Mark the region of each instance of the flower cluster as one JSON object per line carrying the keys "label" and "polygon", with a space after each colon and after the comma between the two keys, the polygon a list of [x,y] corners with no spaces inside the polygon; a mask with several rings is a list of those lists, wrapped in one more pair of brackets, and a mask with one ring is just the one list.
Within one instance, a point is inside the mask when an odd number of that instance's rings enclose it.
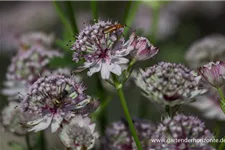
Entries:
{"label": "flower cluster", "polygon": [[224,57],[225,53],[225,37],[221,35],[211,35],[197,41],[193,44],[191,46],[188,50],[185,57],[190,67],[195,68],[199,67],[211,61],[216,61],[221,60],[225,61]]}
{"label": "flower cluster", "polygon": [[59,136],[62,142],[66,147],[71,149],[73,150],[77,150],[90,149],[94,147],[95,141],[98,137],[99,136],[97,132],[95,132],[95,124],[91,122],[90,118],[86,117],[83,117],[79,115],[76,115],[70,122],[70,123],[64,126]]}
{"label": "flower cluster", "polygon": [[89,109],[83,109],[87,106],[93,106],[97,107],[99,105],[87,105],[94,100],[89,96],[84,93],[85,88],[83,84],[77,83],[73,80],[62,75],[53,75],[49,76],[40,78],[32,85],[30,87],[27,94],[22,101],[22,105],[23,111],[39,116],[39,118],[35,120],[27,122],[27,125],[31,127],[28,131],[34,131],[36,132],[45,129],[51,125],[51,131],[54,132],[58,129],[63,121],[67,121],[76,114],[82,113],[82,115],[86,115],[89,113]]}
{"label": "flower cluster", "polygon": [[[135,150],[137,149],[133,139],[129,130],[129,127],[126,121],[124,120],[116,122],[115,122],[110,126],[106,129],[105,136],[102,141],[103,149],[106,150],[110,149],[110,150],[114,149],[119,150]],[[143,149],[146,149],[148,146],[149,140],[156,129],[155,125],[149,121],[145,120],[138,119],[134,119],[133,121],[137,131],[139,138],[141,141],[141,142]]]}
{"label": "flower cluster", "polygon": [[[167,142],[161,142],[157,143],[157,142],[150,144],[150,150],[160,150],[158,149],[169,150],[173,149],[180,150],[188,150],[193,149],[210,150],[214,150],[214,148],[210,147],[207,142],[202,141],[198,142],[185,142],[185,140],[196,139],[202,139],[210,141],[213,137],[212,133],[207,129],[205,127],[204,123],[197,118],[192,116],[186,116],[182,114],[177,115],[173,117],[175,118],[168,118],[164,119],[160,125],[158,127],[155,133],[152,137],[152,138],[164,140]],[[172,141],[174,139],[180,139],[180,141]],[[172,142],[167,141],[167,139],[171,139],[171,141]]]}
{"label": "flower cluster", "polygon": [[[121,64],[127,64],[129,61],[129,59],[125,57],[132,51],[133,57],[138,60],[145,60],[155,55],[158,51],[158,49],[151,45],[149,41],[145,38],[141,37],[137,37],[134,33],[130,36],[130,39],[126,42],[122,35],[123,33],[123,26],[117,23],[118,22],[113,23],[109,21],[105,22],[103,21],[99,21],[92,26],[88,26],[83,30],[81,31],[77,37],[77,39],[73,45],[72,50],[74,51],[73,58],[74,61],[77,62],[84,60],[84,65],[77,69],[78,72],[85,69],[89,68],[88,75],[90,76],[97,72],[101,72],[101,77],[104,79],[110,79],[110,73],[113,73],[117,75],[121,75],[122,71]],[[120,26],[118,30],[116,26]],[[117,30],[113,30],[116,28]]]}
{"label": "flower cluster", "polygon": [[162,62],[158,64],[148,68],[144,70],[140,70],[140,72],[137,76],[136,84],[144,91],[144,95],[150,99],[156,102],[171,106],[177,105],[185,103],[189,103],[193,98],[206,92],[206,90],[205,89],[201,89],[198,84],[200,79],[200,76],[196,76],[194,72],[189,70],[184,66],[180,64]]}

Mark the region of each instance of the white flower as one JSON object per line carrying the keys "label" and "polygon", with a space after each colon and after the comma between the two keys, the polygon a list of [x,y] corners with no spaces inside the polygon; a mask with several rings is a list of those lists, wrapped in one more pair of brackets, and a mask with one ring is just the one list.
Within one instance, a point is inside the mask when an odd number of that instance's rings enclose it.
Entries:
{"label": "white flower", "polygon": [[83,118],[81,115],[77,115],[66,125],[63,127],[62,131],[59,136],[62,142],[67,148],[71,148],[73,150],[81,150],[85,149],[88,150],[94,147],[95,141],[98,137],[99,136],[97,132],[95,132],[95,124],[91,122],[90,118],[86,117]]}

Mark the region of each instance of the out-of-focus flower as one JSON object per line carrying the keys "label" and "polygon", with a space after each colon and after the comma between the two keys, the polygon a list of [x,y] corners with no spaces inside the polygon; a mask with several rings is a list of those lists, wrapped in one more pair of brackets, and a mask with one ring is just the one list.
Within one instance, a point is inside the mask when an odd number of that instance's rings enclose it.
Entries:
{"label": "out-of-focus flower", "polygon": [[30,49],[25,52],[18,53],[12,60],[11,64],[8,68],[7,77],[8,80],[20,80],[31,84],[48,68],[46,68],[52,58],[57,57],[62,57],[62,54],[56,51],[47,51],[44,47],[40,46],[32,46],[31,49]]}
{"label": "out-of-focus flower", "polygon": [[[208,142],[203,141],[199,141],[199,139],[203,139],[207,141],[213,140],[213,136],[211,132],[207,129],[206,128],[203,122],[196,117],[192,116],[186,116],[182,114],[177,114],[173,119],[169,118],[164,119],[162,122],[158,127],[155,133],[152,137],[152,139],[159,139],[167,141],[165,142],[155,142],[150,144],[150,146],[149,150],[160,150],[158,149],[169,150],[173,149],[180,150],[196,150],[214,150],[214,148],[210,147]],[[198,142],[195,141],[191,142],[187,140],[194,140],[192,139],[198,140]],[[181,140],[179,141],[175,141],[175,139]]]}
{"label": "out-of-focus flower", "polygon": [[202,67],[199,67],[198,70],[199,74],[202,76],[205,81],[209,83],[216,88],[222,87],[225,83],[225,63],[221,61],[216,61],[218,62],[211,62],[207,64]]}
{"label": "out-of-focus flower", "polygon": [[185,58],[191,68],[196,68],[202,66],[207,63],[211,61],[216,61],[221,60],[225,61],[225,37],[221,35],[211,35],[197,41],[193,44],[191,46],[187,52]]}
{"label": "out-of-focus flower", "polygon": [[78,115],[77,114],[70,122],[70,123],[64,126],[59,136],[62,142],[66,147],[71,149],[74,150],[84,150],[82,149],[88,150],[94,147],[95,141],[98,137],[99,136],[97,132],[95,132],[95,124],[91,122],[90,118],[86,117],[83,118],[82,116]]}
{"label": "out-of-focus flower", "polygon": [[75,42],[72,47],[72,49],[74,52],[73,57],[73,61],[77,62],[81,60],[85,61],[83,66],[79,67],[77,71],[83,70],[89,68],[88,75],[90,76],[95,73],[97,72],[101,72],[101,77],[104,79],[109,79],[110,75],[111,72],[117,75],[119,75],[122,73],[121,64],[125,64],[129,62],[128,58],[124,58],[124,56],[128,55],[133,48],[133,46],[128,46],[127,48],[124,44],[124,39],[122,36],[123,29],[122,27],[117,30],[110,32],[105,32],[109,29],[108,28],[119,24],[117,22],[113,23],[109,21],[105,22],[104,21],[100,21],[91,26],[87,26],[85,29],[80,32]]}
{"label": "out-of-focus flower", "polygon": [[[218,95],[218,92],[214,89],[210,89],[212,90],[211,92],[206,94],[202,96],[201,97],[200,95],[194,103],[190,103],[190,105],[194,107],[202,112],[203,112],[203,116],[209,119],[214,119],[222,121],[225,121],[225,116],[220,106],[220,99]],[[224,89],[223,91],[225,91]]]}
{"label": "out-of-focus flower", "polygon": [[52,45],[54,41],[54,36],[53,34],[49,34],[49,35],[42,32],[29,32],[31,33],[23,34],[21,35],[18,40],[20,45],[23,48],[27,48],[25,47],[29,48],[29,47],[34,45],[39,44],[43,46],[48,47],[52,46]]}
{"label": "out-of-focus flower", "polygon": [[158,64],[140,71],[137,76],[136,83],[144,92],[144,95],[151,100],[166,105],[173,106],[191,102],[195,97],[202,94],[206,92],[206,90],[200,88],[198,83],[201,78],[200,76],[196,76],[194,72],[190,70],[181,64],[179,64],[162,62]]}
{"label": "out-of-focus flower", "polygon": [[[19,96],[18,94],[19,92],[21,96],[22,95],[26,94],[26,89],[27,91],[28,86],[25,82],[24,80],[10,79],[6,79],[8,80],[4,82],[4,87],[1,92],[5,95],[8,96],[8,100],[18,100]],[[44,71],[41,75],[44,76],[55,75],[59,75],[57,74],[63,75],[67,77],[70,77],[71,73],[71,70],[67,68],[59,68],[55,70],[49,69]],[[81,82],[81,77],[77,75],[74,77],[75,82]],[[37,79],[39,78],[37,75]],[[32,84],[31,82],[30,84]]]}
{"label": "out-of-focus flower", "polygon": [[136,36],[135,32],[133,32],[130,36],[129,41],[128,39],[127,44],[133,46],[134,48],[131,53],[130,53],[132,57],[139,61],[141,61],[146,60],[151,58],[157,54],[159,49],[153,46],[149,41],[149,40],[144,37],[140,37]]}
{"label": "out-of-focus flower", "polygon": [[30,127],[29,131],[39,132],[38,131],[48,128],[51,124],[51,131],[54,132],[58,129],[63,121],[68,121],[72,117],[82,112],[82,115],[87,115],[97,108],[84,109],[87,105],[88,107],[93,106],[99,106],[97,105],[88,105],[94,103],[91,101],[95,101],[91,97],[84,93],[85,88],[82,83],[77,83],[73,80],[64,76],[60,75],[50,75],[52,76],[42,77],[35,81],[34,84],[29,87],[27,94],[22,101],[22,106],[23,111],[36,115],[40,117],[38,119],[27,122],[27,125]]}
{"label": "out-of-focus flower", "polygon": [[[106,129],[105,137],[104,137],[102,142],[104,150],[135,150],[137,149],[134,141],[130,132],[128,124],[125,120],[120,121],[116,122],[115,122],[110,126]],[[139,139],[140,139],[143,149],[145,149],[148,147],[149,139],[151,139],[152,134],[155,132],[156,128],[154,124],[149,121],[145,120],[135,119],[133,121],[137,131]]]}
{"label": "out-of-focus flower", "polygon": [[27,117],[32,117],[27,114],[29,113],[22,112],[20,111],[19,106],[20,104],[17,102],[11,102],[2,110],[1,119],[2,123],[5,130],[13,133],[17,135],[25,135],[27,132],[27,128],[23,127],[24,122],[28,121],[27,120]]}

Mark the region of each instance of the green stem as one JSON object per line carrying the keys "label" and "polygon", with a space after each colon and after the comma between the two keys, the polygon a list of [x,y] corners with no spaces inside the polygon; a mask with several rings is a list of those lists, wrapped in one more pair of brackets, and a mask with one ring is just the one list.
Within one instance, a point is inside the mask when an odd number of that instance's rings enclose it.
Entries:
{"label": "green stem", "polygon": [[39,138],[40,142],[40,150],[47,150],[47,143],[46,142],[45,135],[44,131],[40,131],[40,140]]}
{"label": "green stem", "polygon": [[90,2],[92,13],[93,20],[94,19],[98,19],[97,5],[97,1],[92,1]]}
{"label": "green stem", "polygon": [[151,41],[151,43],[155,44],[156,42],[156,36],[158,32],[158,27],[159,17],[160,7],[155,7],[157,8],[152,8],[153,13],[152,16],[152,24],[150,30],[151,31],[149,37],[149,38]]}
{"label": "green stem", "polygon": [[225,148],[225,136],[223,139],[224,143],[223,141],[219,146],[218,150],[224,150]]}
{"label": "green stem", "polygon": [[132,72],[133,67],[136,61],[136,60],[134,57],[130,62],[128,66],[127,71],[126,69],[123,73],[124,78],[125,77],[122,83],[124,84],[129,78]]}
{"label": "green stem", "polygon": [[68,12],[68,18],[73,29],[73,33],[74,35],[78,33],[78,29],[75,17],[73,8],[72,1],[66,1],[65,4],[66,4],[66,8]]}
{"label": "green stem", "polygon": [[132,1],[127,1],[126,4],[127,2],[126,7],[124,11],[123,25],[124,24],[128,23],[127,22],[127,18],[129,17],[129,13],[132,5]]}
{"label": "green stem", "polygon": [[217,89],[221,98],[220,103],[221,108],[225,115],[225,100],[222,88],[219,88]]}
{"label": "green stem", "polygon": [[70,34],[71,38],[73,35],[73,31],[71,26],[67,20],[64,13],[63,12],[60,6],[60,2],[58,1],[53,1],[53,3],[55,7],[56,11],[60,18],[62,22],[67,30],[68,34]]}
{"label": "green stem", "polygon": [[179,105],[173,106],[168,106],[168,104],[165,108],[166,112],[168,113],[169,117],[173,118],[173,117],[176,113],[180,107]]}
{"label": "green stem", "polygon": [[28,150],[32,150],[32,148],[30,142],[29,134],[26,134],[25,139],[26,139],[27,149]]}
{"label": "green stem", "polygon": [[129,112],[128,108],[124,95],[122,88],[122,87],[120,84],[117,89],[118,94],[120,99],[121,104],[123,108],[125,116],[129,126],[130,130],[135,142],[138,149],[138,150],[142,150],[142,148],[139,138],[138,138],[136,130],[131,117]]}
{"label": "green stem", "polygon": [[[129,27],[131,26],[135,16],[140,3],[139,1],[132,1],[132,3],[130,2],[128,3],[128,7],[126,11],[125,18],[124,16],[124,21],[125,25],[127,25]],[[125,28],[124,33],[125,36],[127,36],[129,29],[129,28]]]}

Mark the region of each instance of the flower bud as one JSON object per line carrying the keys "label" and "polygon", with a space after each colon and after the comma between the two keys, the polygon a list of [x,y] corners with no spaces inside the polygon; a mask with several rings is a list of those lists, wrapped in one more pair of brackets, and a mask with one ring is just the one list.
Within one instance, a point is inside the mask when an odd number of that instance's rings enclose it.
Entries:
{"label": "flower bud", "polygon": [[203,78],[204,79],[213,86],[217,88],[222,87],[225,83],[225,62],[219,61],[217,62],[211,62],[198,69],[199,73]]}
{"label": "flower bud", "polygon": [[141,61],[146,60],[151,58],[157,54],[159,49],[155,47],[151,44],[147,38],[143,37],[139,37],[134,34],[136,33],[132,33],[129,40],[129,44],[134,47],[134,50],[130,53],[132,57],[133,57],[137,60]]}

